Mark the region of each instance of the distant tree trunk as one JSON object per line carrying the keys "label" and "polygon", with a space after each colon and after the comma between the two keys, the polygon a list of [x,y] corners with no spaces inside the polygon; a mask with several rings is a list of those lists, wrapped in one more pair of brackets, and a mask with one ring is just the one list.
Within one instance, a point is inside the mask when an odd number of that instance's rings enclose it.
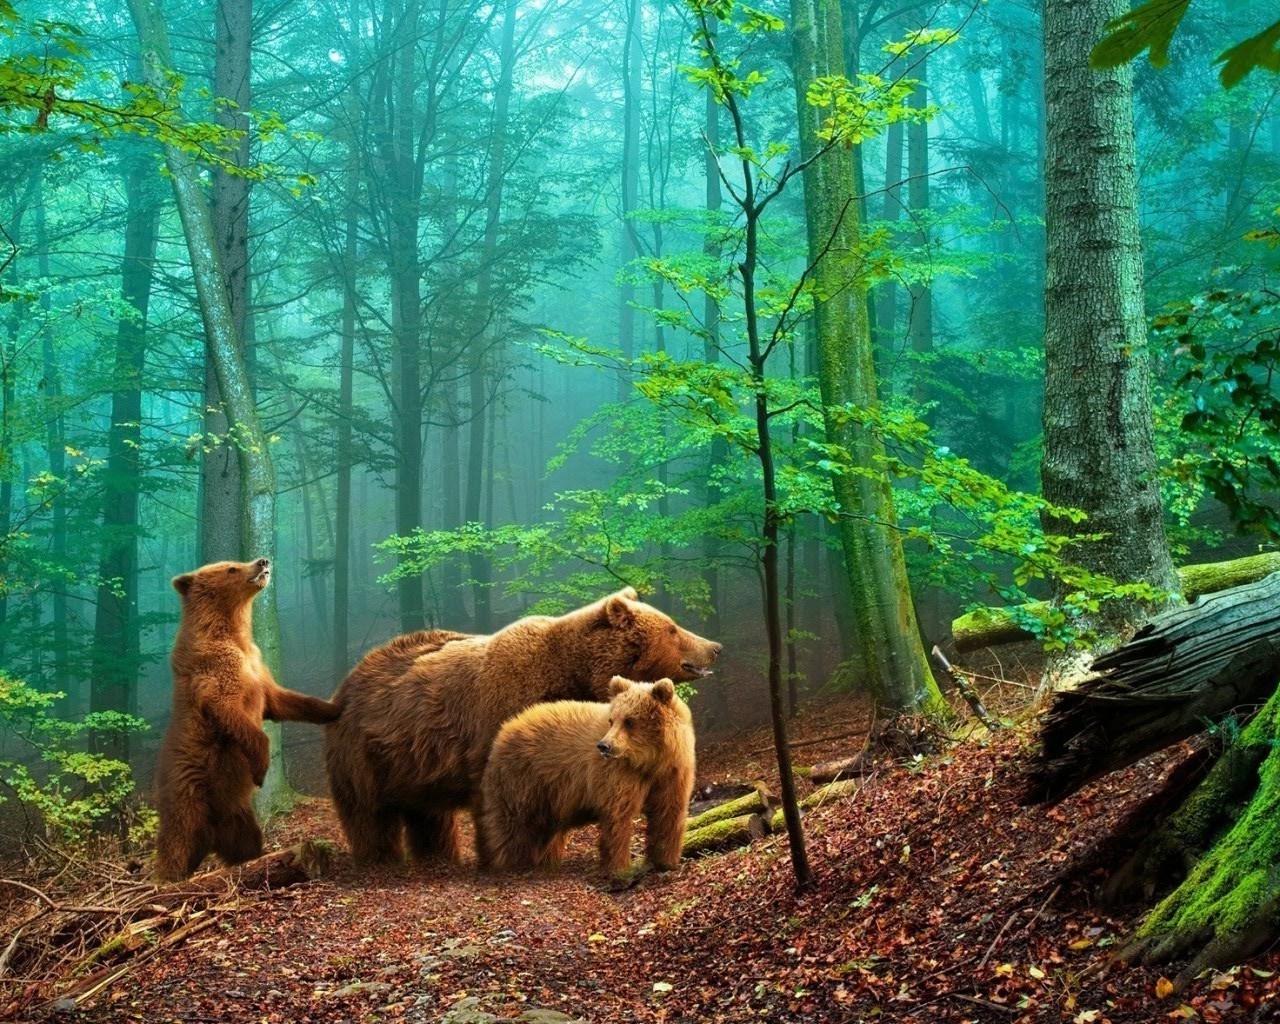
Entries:
{"label": "distant tree trunk", "polygon": [[[184,233],[203,324],[206,348],[214,365],[224,406],[227,411],[239,461],[242,507],[245,513],[242,548],[258,556],[275,559],[276,482],[270,443],[262,430],[233,311],[229,302],[213,221],[203,196],[198,169],[191,155],[173,145],[165,146],[166,163]],[[145,82],[155,90],[166,89],[172,67],[167,27],[156,0],[130,0],[130,7],[141,44]],[[258,601],[254,617],[255,639],[275,677],[281,678],[279,625],[274,588],[268,588]],[[271,763],[266,780],[258,795],[259,807],[270,812],[287,804],[292,797],[285,776],[279,724],[269,723],[264,727],[271,741]]]}
{"label": "distant tree trunk", "polygon": [[[1131,71],[1128,65],[1098,73],[1089,67],[1089,55],[1108,21],[1129,11],[1127,0],[1047,0],[1044,13],[1044,45],[1048,106],[1048,145],[1045,176],[1047,248],[1043,494],[1053,504],[1084,509],[1089,519],[1079,524],[1045,514],[1045,531],[1070,535],[1102,533],[1102,540],[1081,544],[1071,555],[1080,565],[1123,582],[1145,582],[1176,594],[1178,587],[1165,536],[1153,441],[1141,246],[1137,210],[1137,185]],[[1142,603],[1113,601],[1104,603],[1099,625],[1117,633],[1149,612]]]}
{"label": "distant tree trunk", "polygon": [[[815,304],[819,382],[824,407],[828,442],[842,447],[858,466],[876,467],[883,445],[873,434],[835,419],[830,412],[841,407],[872,408],[878,402],[868,327],[865,285],[855,284],[860,225],[850,151],[837,146],[803,174],[812,278],[818,295],[828,297]],[[880,708],[890,712],[921,712],[938,718],[950,712],[933,678],[920,639],[899,535],[888,525],[896,521],[889,481],[835,473],[832,488],[845,515],[840,519],[840,534],[849,576],[855,620],[867,684]],[[802,158],[817,152],[822,112],[805,100],[809,83],[818,77],[844,74],[840,10],[834,0],[792,0],[793,61]]]}
{"label": "distant tree trunk", "polygon": [[358,197],[360,170],[357,147],[353,138],[351,145],[346,202],[342,264],[343,300],[339,382],[339,403],[336,433],[336,471],[334,563],[334,596],[332,674],[334,683],[344,678],[350,666],[349,637],[351,574],[351,523],[352,513],[351,486],[354,457],[352,442],[354,407],[354,355],[358,298],[357,271],[359,219]]}
{"label": "distant tree trunk", "polygon": [[[375,105],[383,109],[380,152],[386,177],[388,218],[387,225],[393,347],[393,409],[396,458],[395,525],[397,535],[406,536],[422,524],[422,471],[423,465],[421,358],[422,309],[421,302],[422,273],[418,245],[421,210],[421,168],[418,159],[415,96],[417,83],[415,59],[421,12],[421,0],[406,0],[402,11],[393,0],[388,5],[388,24],[393,25],[395,38],[404,42],[394,47],[375,78]],[[423,581],[418,575],[398,580],[397,589],[401,632],[410,632],[425,627]]]}
{"label": "distant tree trunk", "polygon": [[[894,121],[885,130],[886,161],[882,219],[893,226],[900,220],[903,207],[900,185],[903,178],[904,125],[902,121]],[[890,277],[877,286],[875,343],[881,360],[885,362],[897,343],[897,279]],[[889,67],[886,76],[892,78],[898,73],[899,65],[895,60]]]}
{"label": "distant tree trunk", "polygon": [[[244,512],[240,502],[239,460],[228,435],[228,417],[223,405],[216,372],[210,359],[206,359],[205,372],[204,427],[206,437],[222,439],[216,442],[206,441],[201,470],[201,562],[250,557],[241,548]],[[214,96],[221,100],[213,115],[220,125],[243,133],[229,159],[239,167],[248,167],[250,159],[249,111],[252,28],[252,0],[217,0],[215,11],[215,53],[212,88]],[[211,210],[228,298],[241,346],[247,338],[249,260],[248,247],[250,180],[215,166],[212,173]]]}
{"label": "distant tree trunk", "polygon": [[[703,243],[703,251],[708,260],[718,262],[723,258],[718,219],[722,209],[723,201],[717,154],[720,142],[720,107],[711,91],[705,92],[704,127],[706,138],[704,153],[705,207],[708,217]],[[705,621],[706,634],[713,639],[722,639],[723,629],[720,560],[722,547],[716,538],[707,535],[703,541],[704,578],[708,596],[708,610]],[[705,362],[714,363],[720,360],[720,309],[717,298],[705,292],[702,319],[704,332],[703,354]],[[710,507],[721,500],[722,495],[715,482],[717,470],[727,458],[727,444],[721,437],[713,439],[704,476],[703,507]],[[716,721],[727,725],[731,718],[726,681],[714,678],[709,683]]]}
{"label": "distant tree trunk", "polygon": [[[159,222],[159,204],[149,187],[154,171],[144,152],[132,153],[126,162],[124,178],[126,205],[121,281],[121,303],[134,312],[118,320],[112,379],[111,418],[105,474],[101,477],[103,492],[102,537],[91,662],[90,710],[136,713],[136,684],[141,665],[138,595],[139,497],[143,475],[140,453],[143,375],[146,361],[147,321]],[[128,760],[128,733],[117,733],[110,737],[107,753],[122,760]]]}
{"label": "distant tree trunk", "polygon": [[[490,522],[491,516],[484,515],[481,508],[482,493],[487,489],[492,508],[492,435],[486,440],[486,421],[490,413],[489,380],[497,375],[499,361],[495,358],[497,342],[489,336],[495,322],[493,277],[495,264],[498,260],[509,113],[514,76],[516,0],[506,0],[504,7],[499,73],[494,95],[494,110],[489,145],[486,191],[486,224],[482,242],[481,269],[477,279],[475,302],[476,325],[470,336],[474,349],[470,373],[470,430],[465,514],[468,522]],[[470,556],[470,567],[473,583],[474,626],[479,633],[489,633],[493,627],[491,597],[492,567],[488,556],[478,552]],[[485,488],[484,461],[488,453],[489,487]]]}
{"label": "distant tree trunk", "polygon": [[[634,355],[635,288],[629,276],[632,272],[631,264],[637,257],[636,227],[630,219],[638,204],[641,83],[641,53],[640,44],[642,0],[626,0],[626,10],[621,69],[623,89],[623,145],[621,175],[621,229],[619,261],[623,278],[620,288],[618,346],[625,361]],[[618,380],[618,401],[626,401],[629,389],[627,377],[623,373]]]}
{"label": "distant tree trunk", "polygon": [[[49,473],[59,480],[66,480],[66,450],[60,367],[50,316],[51,304],[48,286],[40,292],[42,372],[45,404],[46,445]],[[58,691],[67,694],[73,705],[78,697],[72,691],[71,649],[68,628],[68,601],[65,581],[57,581],[51,593],[51,635],[53,648],[54,684]],[[38,273],[46,283],[50,278],[49,247],[46,204],[42,179],[38,177],[36,189],[35,229]],[[59,499],[51,507],[50,551],[56,564],[64,566],[67,558],[67,502]]]}
{"label": "distant tree trunk", "polygon": [[[927,401],[931,394],[926,382],[932,371],[928,361],[934,350],[932,289],[930,283],[931,271],[927,268],[918,268],[926,276],[913,284],[910,290],[910,309],[909,330],[911,349],[916,361],[913,369],[914,397],[917,402]],[[908,198],[915,224],[915,240],[922,260],[928,258],[929,233],[926,222],[929,212],[929,194],[928,123],[922,120],[912,122],[907,129],[908,163]],[[910,107],[922,111],[927,105],[927,57],[921,57],[912,73],[918,82],[907,103]],[[931,412],[925,419],[932,424],[934,418]]]}

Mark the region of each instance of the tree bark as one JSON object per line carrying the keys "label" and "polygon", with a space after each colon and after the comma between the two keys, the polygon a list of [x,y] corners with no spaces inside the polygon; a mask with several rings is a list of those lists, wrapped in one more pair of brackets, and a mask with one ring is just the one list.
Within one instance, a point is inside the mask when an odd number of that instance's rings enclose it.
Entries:
{"label": "tree bark", "polygon": [[[204,331],[206,348],[215,369],[239,464],[244,525],[241,548],[274,561],[276,511],[275,472],[269,443],[261,427],[234,315],[228,298],[213,221],[201,190],[198,169],[191,155],[174,145],[165,145],[166,163],[188,250]],[[173,74],[167,26],[156,0],[130,0],[130,7],[141,45],[144,76],[148,85],[163,93]],[[272,674],[281,679],[279,624],[273,587],[268,589],[260,598],[254,620],[255,639]],[[279,723],[263,723],[271,744],[271,764],[257,801],[260,808],[271,812],[290,802],[292,796],[286,783]]]}
{"label": "tree bark", "polygon": [[[490,374],[496,374],[498,367],[494,357],[497,344],[491,333],[495,321],[493,271],[498,260],[506,154],[506,140],[514,75],[516,0],[506,0],[503,16],[499,72],[494,94],[494,111],[490,136],[486,182],[486,221],[481,250],[481,269],[477,278],[475,298],[475,326],[470,334],[473,351],[470,374],[470,428],[465,516],[468,522],[488,524],[492,519],[481,510],[482,493],[487,492],[492,507],[492,436],[486,438],[487,421],[491,415]],[[473,620],[476,632],[487,634],[493,629],[491,597],[492,565],[485,553],[477,552],[470,556],[469,562],[473,585]],[[488,459],[488,487],[484,472],[486,455]]]}
{"label": "tree bark", "polygon": [[351,664],[349,646],[351,571],[351,532],[352,510],[351,487],[354,458],[352,443],[354,404],[354,355],[358,297],[357,272],[359,222],[358,194],[360,175],[360,166],[356,142],[352,137],[350,147],[342,262],[343,300],[339,379],[339,404],[336,431],[336,452],[333,641],[332,650],[332,674],[335,681],[344,678]]}
{"label": "tree bark", "polygon": [[[824,297],[815,303],[819,380],[828,442],[843,449],[855,465],[876,466],[883,446],[872,433],[846,421],[839,413],[846,407],[873,408],[878,400],[868,325],[865,284],[860,283],[857,265],[860,223],[850,151],[839,145],[804,171],[804,189],[810,260],[816,295]],[[878,706],[891,713],[920,712],[930,717],[947,717],[950,711],[934,680],[920,639],[887,477],[868,479],[859,475],[835,473],[832,487],[843,514],[838,525],[852,592],[852,604],[867,684]],[[809,84],[820,76],[844,74],[839,6],[831,0],[792,0],[793,61],[802,158],[808,158],[821,146],[816,136],[823,114],[805,100]]]}
{"label": "tree bark", "polygon": [[[1131,69],[1128,65],[1100,72],[1089,68],[1089,55],[1107,22],[1129,11],[1126,0],[1047,0],[1043,16],[1048,131],[1045,176],[1047,250],[1043,494],[1053,504],[1083,509],[1089,518],[1080,525],[1045,513],[1045,530],[1066,535],[1105,534],[1100,541],[1081,544],[1072,554],[1078,564],[1124,582],[1144,582],[1173,593],[1179,588],[1165,538],[1153,440],[1141,244],[1139,231]],[[1098,621],[1108,632],[1120,632],[1150,611],[1141,601],[1107,601]]]}
{"label": "tree bark", "polygon": [[[139,496],[143,477],[141,458],[142,380],[146,362],[147,318],[154,271],[160,205],[149,186],[153,171],[143,152],[132,153],[125,165],[124,183],[126,202],[123,255],[121,265],[121,300],[134,313],[118,320],[112,379],[111,417],[105,473],[103,477],[102,543],[91,661],[90,711],[136,712],[136,684],[141,665],[138,595]],[[105,753],[121,760],[129,759],[128,733],[119,733],[108,738]]]}
{"label": "tree bark", "polygon": [[[239,461],[228,432],[229,422],[214,365],[206,358],[204,412],[205,450],[201,467],[201,562],[250,557],[251,553],[242,550],[243,518]],[[251,97],[252,0],[218,0],[215,9],[215,55],[212,86],[214,95],[220,102],[215,109],[215,120],[224,127],[242,133],[228,159],[240,168],[250,165],[249,109]],[[249,263],[248,244],[250,181],[219,166],[212,170],[211,211],[228,300],[242,350],[247,339]]]}
{"label": "tree bark", "polygon": [[[66,449],[60,366],[50,317],[51,301],[48,286],[40,292],[42,375],[45,406],[46,450],[50,475],[60,480],[66,480]],[[50,593],[54,686],[75,704],[78,697],[72,691],[71,649],[66,584],[58,580]],[[49,282],[50,276],[47,212],[42,176],[38,176],[36,188],[35,230],[38,272],[42,280]],[[65,565],[67,557],[67,502],[59,500],[53,503],[50,512],[50,550],[56,564]]]}
{"label": "tree bark", "polygon": [[[621,176],[621,228],[619,262],[621,267],[618,343],[624,362],[634,355],[635,287],[630,279],[631,265],[638,253],[635,226],[630,219],[638,204],[639,147],[640,142],[641,60],[640,41],[642,0],[626,0],[626,17],[621,68],[623,87],[623,146]],[[619,375],[617,401],[625,401],[630,390],[626,375]]]}

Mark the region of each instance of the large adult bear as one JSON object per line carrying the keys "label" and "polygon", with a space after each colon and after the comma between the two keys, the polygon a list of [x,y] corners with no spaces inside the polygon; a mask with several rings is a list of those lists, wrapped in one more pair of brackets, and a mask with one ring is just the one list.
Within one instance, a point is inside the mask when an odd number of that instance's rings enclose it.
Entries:
{"label": "large adult bear", "polygon": [[559,617],[529,616],[489,636],[470,636],[438,630],[407,634],[369,653],[350,673],[333,696],[342,716],[326,730],[326,762],[331,793],[355,860],[364,864],[399,860],[404,837],[413,857],[460,859],[457,812],[474,804],[493,740],[503,722],[535,703],[554,700],[610,700],[609,683],[616,674],[639,681],[691,681],[709,674],[722,646],[683,629],[665,614],[639,601],[635,590],[627,588],[596,603]]}

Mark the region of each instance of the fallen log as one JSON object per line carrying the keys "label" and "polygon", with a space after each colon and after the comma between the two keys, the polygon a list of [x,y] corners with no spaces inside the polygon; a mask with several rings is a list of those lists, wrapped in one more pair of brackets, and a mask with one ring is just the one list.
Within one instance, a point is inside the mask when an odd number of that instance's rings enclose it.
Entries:
{"label": "fallen log", "polygon": [[717,805],[690,819],[687,825],[687,831],[693,831],[704,828],[718,822],[755,813],[770,815],[780,806],[780,799],[769,791],[763,783],[757,782],[753,792]]}
{"label": "fallen log", "polygon": [[997,731],[1001,726],[988,712],[977,693],[963,673],[955,668],[936,644],[932,649],[931,653],[945,675],[950,679],[981,723],[991,732]]}
{"label": "fallen log", "polygon": [[[1034,639],[1034,635],[1023,629],[1018,620],[1021,615],[1042,613],[1048,606],[1048,602],[1032,602],[1014,609],[1002,608],[981,608],[954,619],[951,626],[954,648],[958,654],[985,648]],[[1267,552],[1227,561],[1184,566],[1177,570],[1184,598],[1190,602],[1199,597],[1257,581],[1280,569],[1280,552]]]}
{"label": "fallen log", "polygon": [[846,779],[851,776],[867,774],[874,770],[874,759],[868,751],[864,750],[854,755],[814,765],[810,770],[809,779],[814,784],[830,783],[840,779]]}
{"label": "fallen log", "polygon": [[[687,831],[683,846],[684,857],[699,853],[714,852],[750,844],[755,839],[786,830],[783,812],[779,809],[769,814],[763,814],[758,811],[715,821]],[[861,786],[860,780],[844,780],[824,786],[811,793],[799,802],[801,810],[809,810],[853,795]]]}
{"label": "fallen log", "polygon": [[1032,802],[1063,798],[1099,776],[1126,766],[1151,753],[1200,732],[1234,712],[1249,714],[1273,694],[1280,679],[1280,575],[1278,571],[1262,580],[1205,597],[1196,604],[1172,609],[1152,619],[1127,643],[1095,661],[1088,676],[1077,688],[1056,694],[1041,726],[1041,750],[1029,781],[1027,797]]}

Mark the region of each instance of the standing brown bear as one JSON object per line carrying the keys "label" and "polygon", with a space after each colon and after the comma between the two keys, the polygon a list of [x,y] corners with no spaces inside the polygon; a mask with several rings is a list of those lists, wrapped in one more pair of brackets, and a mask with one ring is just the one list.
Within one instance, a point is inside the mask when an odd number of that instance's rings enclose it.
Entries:
{"label": "standing brown bear", "polygon": [[229,866],[256,857],[262,852],[262,835],[252,807],[252,791],[264,781],[269,765],[268,738],[261,728],[263,719],[328,723],[338,718],[338,708],[327,701],[278,687],[252,639],[251,602],[269,584],[271,569],[267,558],[248,563],[217,562],[174,578],[172,582],[181,599],[183,613],[170,660],[174,683],[171,719],[162,744],[157,765],[159,825],[155,874],[163,881],[188,877],[211,850]]}
{"label": "standing brown bear", "polygon": [[529,616],[489,636],[460,637],[441,631],[410,634],[370,653],[353,669],[333,697],[343,714],[327,731],[326,761],[332,797],[355,859],[364,863],[399,859],[403,834],[414,856],[459,859],[457,812],[474,802],[493,740],[503,722],[535,703],[560,699],[608,701],[610,680],[617,674],[647,682],[667,678],[686,682],[708,674],[722,647],[683,629],[663,613],[639,601],[636,592],[630,588],[560,617]]}
{"label": "standing brown bear", "polygon": [[628,869],[634,821],[643,808],[647,816],[646,860],[660,870],[672,870],[679,864],[695,770],[694,736],[690,713],[668,678],[653,684],[638,684],[617,676],[610,683],[611,703],[560,701],[534,705],[506,723],[497,735],[483,778],[480,813],[477,818],[477,846],[481,867],[513,869],[560,861],[570,829],[598,822],[600,867],[606,874],[617,875]]}

